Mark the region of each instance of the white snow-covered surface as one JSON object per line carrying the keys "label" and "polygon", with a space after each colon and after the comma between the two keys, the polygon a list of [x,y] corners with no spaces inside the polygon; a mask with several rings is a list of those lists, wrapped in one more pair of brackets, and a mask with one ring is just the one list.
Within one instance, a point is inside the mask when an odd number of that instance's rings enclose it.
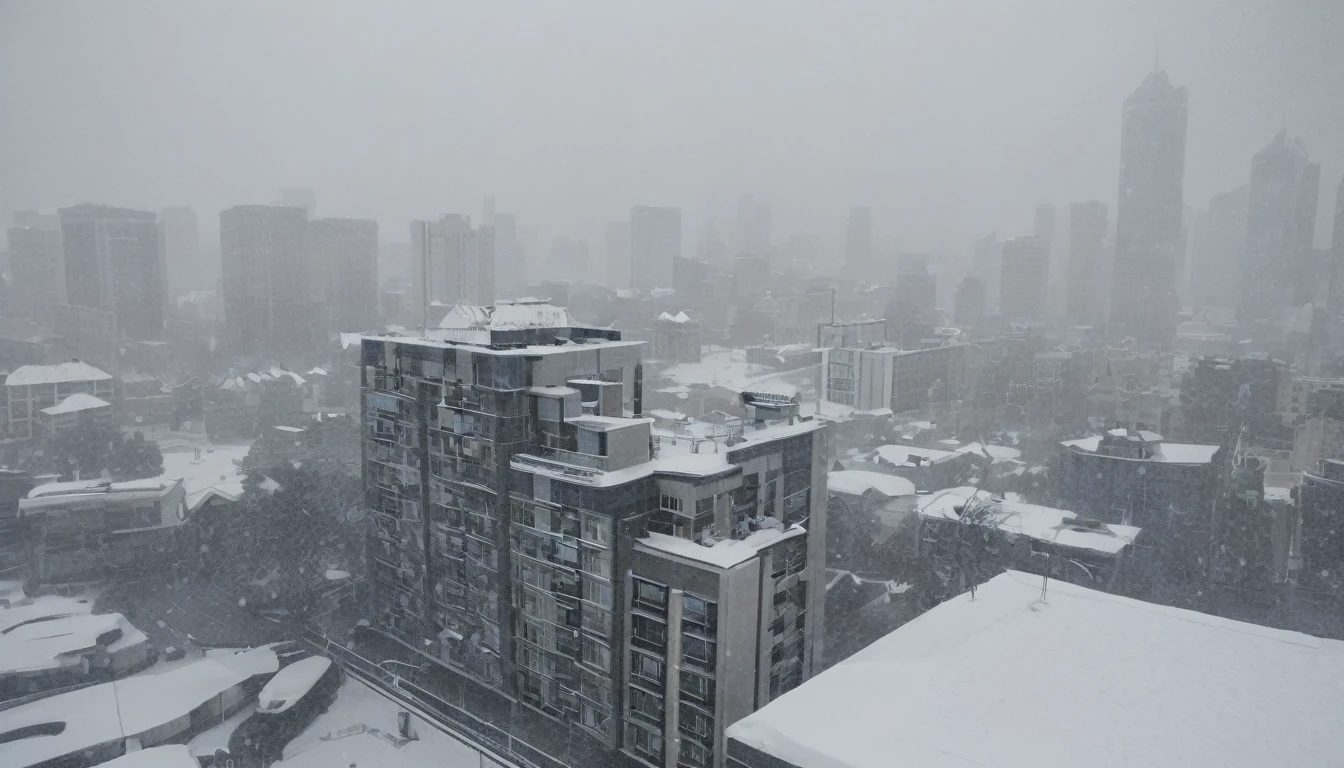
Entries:
{"label": "white snow-covered surface", "polygon": [[756,556],[761,549],[787,539],[802,535],[806,532],[801,526],[795,525],[787,529],[775,528],[765,528],[757,531],[740,540],[721,540],[711,546],[706,546],[694,541],[652,531],[635,543],[646,548],[723,569],[731,568]]}
{"label": "white snow-covered surface", "polygon": [[347,571],[331,568],[330,568],[325,571],[325,579],[332,581],[337,581],[350,578],[351,574]]}
{"label": "white snow-covered surface", "polygon": [[1051,580],[1043,603],[1040,577],[1009,571],[964,595],[952,598],[728,728],[728,737],[803,768],[887,768],[891,766],[1028,768],[1214,766],[1237,768],[1338,766],[1344,751],[1344,698],[1344,643],[1158,606]]}
{"label": "white snow-covered surface", "polygon": [[490,307],[455,304],[440,322],[439,328],[459,330],[474,329],[503,330],[561,328],[569,328],[578,325],[564,307],[559,307],[546,302],[511,302],[501,301]]}
{"label": "white snow-covered surface", "polygon": [[128,753],[105,763],[100,764],[99,768],[199,768],[199,764],[187,745],[171,744],[148,748]]}
{"label": "white snow-covered surface", "polygon": [[121,637],[106,648],[112,653],[147,642],[147,636],[120,614],[92,614],[84,613],[33,622],[14,627],[0,635],[0,674],[32,672],[79,666],[83,654],[92,652],[100,635],[118,629],[122,632]]}
{"label": "white snow-covered surface", "polygon": [[752,391],[791,396],[798,393],[797,387],[779,378],[781,375],[795,372],[774,372],[764,366],[745,363],[745,353],[737,350],[726,350],[705,354],[699,362],[682,363],[669,367],[663,372],[663,376],[670,379],[677,385],[687,386],[695,384],[717,386],[736,391]]}
{"label": "white snow-covered surface", "polygon": [[6,386],[38,385],[110,380],[113,376],[95,367],[79,360],[51,365],[29,365],[21,366],[9,374],[5,381]]}
{"label": "white snow-covered surface", "polygon": [[21,593],[17,602],[13,603],[7,608],[0,609],[0,633],[8,632],[12,628],[35,619],[87,614],[92,612],[93,600],[54,595],[45,595],[32,598],[22,598]]}
{"label": "white snow-covered surface", "polygon": [[[170,445],[161,447],[165,472],[159,479],[164,481],[181,479],[184,483],[188,508],[194,509],[211,494],[218,495],[229,500],[236,500],[242,495],[244,475],[237,464],[245,458],[250,449],[249,442],[240,444]],[[196,458],[196,447],[201,451],[200,459]]]}
{"label": "white snow-covered surface", "polygon": [[413,727],[419,739],[398,747],[368,729],[375,729],[385,734],[397,734],[397,714],[401,707],[355,679],[348,678],[328,711],[317,718],[313,724],[286,746],[282,760],[273,765],[282,768],[343,768],[354,764],[362,768],[477,768],[483,764],[476,750],[426,723],[417,716],[412,715]]}
{"label": "white snow-covered surface", "polygon": [[300,660],[282,669],[262,688],[258,695],[257,706],[258,710],[269,714],[287,711],[313,686],[330,667],[332,663],[330,659],[320,656],[312,656]]}
{"label": "white snow-covered surface", "polygon": [[972,442],[955,450],[959,453],[968,453],[978,456],[988,454],[992,463],[1020,459],[1021,451],[1007,446],[991,445],[983,445],[978,442]]}
{"label": "white snow-covered surface", "polygon": [[[1153,454],[1149,461],[1167,463],[1194,464],[1208,464],[1219,449],[1218,445],[1190,444],[1159,442],[1152,444]],[[1102,438],[1099,434],[1085,438],[1062,441],[1063,446],[1089,453],[1095,453],[1099,449]]]}
{"label": "white snow-covered surface", "polygon": [[56,405],[41,409],[42,413],[52,416],[102,408],[110,408],[111,404],[107,401],[87,393],[75,393],[65,398]]}
{"label": "white snow-covered surface", "polygon": [[881,460],[897,466],[914,466],[917,457],[923,465],[938,463],[958,456],[957,452],[900,445],[884,445],[876,448],[876,454]]}
{"label": "white snow-covered surface", "polygon": [[917,492],[914,484],[906,478],[882,473],[860,470],[844,470],[828,472],[827,486],[830,491],[852,495],[862,495],[870,489],[888,497],[912,496]]}
{"label": "white snow-covered surface", "polygon": [[922,516],[956,520],[960,518],[955,508],[974,496],[981,502],[989,504],[993,511],[989,522],[1004,532],[1079,549],[1086,549],[1108,554],[1116,554],[1134,542],[1141,531],[1139,527],[1107,524],[1101,529],[1076,529],[1068,523],[1078,517],[1071,511],[1025,503],[1011,499],[995,502],[989,492],[966,486],[939,491],[919,499],[918,509]]}
{"label": "white snow-covered surface", "polygon": [[[59,734],[26,737],[0,745],[0,766],[20,768],[82,751],[95,746],[140,734],[184,716],[207,700],[255,675],[276,672],[278,661],[272,648],[264,647],[233,655],[212,657],[160,674],[135,676],[53,696],[0,712],[0,734],[26,726],[63,721],[67,727]],[[120,706],[120,702],[133,702],[134,706]]]}

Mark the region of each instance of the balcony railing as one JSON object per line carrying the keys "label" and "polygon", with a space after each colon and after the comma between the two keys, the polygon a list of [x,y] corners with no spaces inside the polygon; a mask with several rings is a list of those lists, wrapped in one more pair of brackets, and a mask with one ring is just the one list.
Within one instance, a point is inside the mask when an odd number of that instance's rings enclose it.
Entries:
{"label": "balcony railing", "polygon": [[541,447],[541,453],[542,457],[576,466],[605,472],[608,468],[608,457],[548,447]]}

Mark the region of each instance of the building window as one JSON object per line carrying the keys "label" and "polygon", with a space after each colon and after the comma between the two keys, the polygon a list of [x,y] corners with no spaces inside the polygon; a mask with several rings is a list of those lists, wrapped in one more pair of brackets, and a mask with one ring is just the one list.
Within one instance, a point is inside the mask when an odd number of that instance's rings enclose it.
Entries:
{"label": "building window", "polygon": [[666,510],[678,513],[682,512],[683,508],[683,503],[680,498],[667,494],[660,494],[660,508]]}
{"label": "building window", "polygon": [[637,614],[631,614],[632,626],[632,642],[642,647],[660,651],[665,647],[666,639],[666,626],[657,620],[649,617]]}
{"label": "building window", "polygon": [[599,550],[585,547],[582,551],[582,570],[606,578],[610,578],[611,572],[611,552],[607,550]]}
{"label": "building window", "polygon": [[696,636],[683,633],[683,654],[685,660],[712,669],[715,665],[716,643]]}
{"label": "building window", "polygon": [[653,723],[662,724],[664,715],[663,698],[660,696],[632,685],[629,689],[629,706],[631,712],[641,715]]}
{"label": "building window", "polygon": [[632,649],[631,654],[631,667],[630,671],[632,676],[638,678],[647,685],[661,689],[664,683],[664,664],[661,659]]}
{"label": "building window", "polygon": [[592,666],[605,671],[610,670],[610,649],[606,644],[585,635],[582,642],[583,648],[583,661]]}
{"label": "building window", "polygon": [[609,714],[607,710],[598,707],[586,701],[579,701],[579,708],[580,722],[585,726],[594,730],[605,732],[609,721]]}
{"label": "building window", "polygon": [[608,609],[612,607],[612,588],[610,584],[591,578],[583,578],[583,600]]}
{"label": "building window", "polygon": [[714,678],[686,669],[681,669],[680,676],[681,694],[684,699],[697,702],[710,707],[714,706],[715,686]]}
{"label": "building window", "polygon": [[588,512],[584,512],[582,516],[582,530],[581,534],[583,540],[605,546],[610,546],[612,519]]}
{"label": "building window", "polygon": [[667,587],[637,578],[633,581],[635,587],[634,602],[636,606],[660,614],[666,612],[667,598]]}
{"label": "building window", "polygon": [[625,729],[625,741],[627,749],[651,763],[658,764],[662,763],[662,739],[660,733],[651,731],[646,728],[633,725]]}

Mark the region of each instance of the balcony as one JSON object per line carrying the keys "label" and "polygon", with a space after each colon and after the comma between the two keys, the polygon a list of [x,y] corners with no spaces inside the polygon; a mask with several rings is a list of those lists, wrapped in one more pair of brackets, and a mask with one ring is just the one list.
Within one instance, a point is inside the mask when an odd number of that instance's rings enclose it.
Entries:
{"label": "balcony", "polygon": [[575,466],[604,472],[608,470],[608,457],[548,447],[541,447],[540,452],[542,457],[563,463]]}

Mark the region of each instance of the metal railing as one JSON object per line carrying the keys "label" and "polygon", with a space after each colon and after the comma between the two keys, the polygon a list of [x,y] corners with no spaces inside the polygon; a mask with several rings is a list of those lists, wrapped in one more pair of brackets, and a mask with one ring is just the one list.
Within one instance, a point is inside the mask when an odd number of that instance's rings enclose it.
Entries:
{"label": "metal railing", "polygon": [[577,466],[600,471],[607,471],[608,465],[608,457],[600,455],[589,454],[550,447],[541,447],[541,455],[546,458]]}
{"label": "metal railing", "polygon": [[460,706],[451,703],[394,672],[327,637],[309,631],[306,641],[354,675],[394,699],[422,710],[422,716],[429,716],[440,726],[478,752],[483,768],[502,766],[506,768],[569,768],[568,764],[551,756],[503,729],[472,714]]}

